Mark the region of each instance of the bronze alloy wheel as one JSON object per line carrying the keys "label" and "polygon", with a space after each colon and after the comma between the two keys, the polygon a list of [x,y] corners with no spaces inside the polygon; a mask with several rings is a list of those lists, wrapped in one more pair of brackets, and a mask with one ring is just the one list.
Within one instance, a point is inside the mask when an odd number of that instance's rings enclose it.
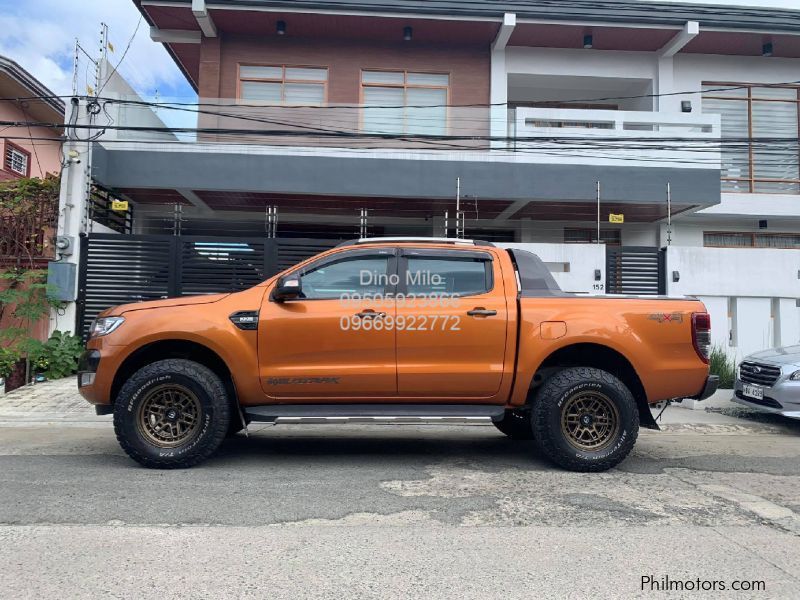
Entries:
{"label": "bronze alloy wheel", "polygon": [[137,425],[140,432],[149,443],[162,448],[172,448],[180,445],[194,437],[200,429],[202,410],[200,402],[196,395],[184,386],[173,384],[164,384],[156,387],[149,391],[147,395],[140,404],[137,417]]}
{"label": "bronze alloy wheel", "polygon": [[563,406],[561,416],[561,424],[562,432],[568,442],[578,450],[592,452],[603,449],[615,439],[620,429],[620,421],[618,409],[607,395],[593,391],[591,392],[579,392],[568,399]]}

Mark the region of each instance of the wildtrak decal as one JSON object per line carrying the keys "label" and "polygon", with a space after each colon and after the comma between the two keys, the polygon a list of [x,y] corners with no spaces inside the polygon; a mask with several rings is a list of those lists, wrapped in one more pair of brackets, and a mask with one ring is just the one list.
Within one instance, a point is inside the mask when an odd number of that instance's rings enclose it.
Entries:
{"label": "wildtrak decal", "polygon": [[319,384],[339,384],[340,377],[310,377],[306,378],[300,377],[269,377],[266,381],[267,385],[296,385]]}

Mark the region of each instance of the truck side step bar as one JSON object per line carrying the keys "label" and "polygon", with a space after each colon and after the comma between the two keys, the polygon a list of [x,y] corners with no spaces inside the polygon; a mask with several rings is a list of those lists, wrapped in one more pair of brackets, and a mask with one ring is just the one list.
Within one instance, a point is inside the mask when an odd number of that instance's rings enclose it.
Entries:
{"label": "truck side step bar", "polygon": [[415,423],[427,421],[444,422],[467,422],[496,421],[503,419],[505,411],[504,406],[492,405],[441,405],[395,404],[301,404],[294,405],[283,404],[242,407],[245,414],[252,422],[308,422],[312,421],[333,422],[361,421],[372,422],[404,422]]}

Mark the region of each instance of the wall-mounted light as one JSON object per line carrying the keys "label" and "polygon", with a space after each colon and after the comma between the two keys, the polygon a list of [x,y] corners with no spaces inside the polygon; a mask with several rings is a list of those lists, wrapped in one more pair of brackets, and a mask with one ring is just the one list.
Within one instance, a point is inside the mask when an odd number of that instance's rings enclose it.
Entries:
{"label": "wall-mounted light", "polygon": [[679,271],[675,270],[676,271],[672,271],[672,281],[676,283],[680,281],[680,275]]}
{"label": "wall-mounted light", "polygon": [[591,49],[593,46],[593,35],[591,34],[585,34],[583,37],[583,48],[586,49]]}
{"label": "wall-mounted light", "polygon": [[286,33],[286,22],[282,20],[276,22],[276,31],[277,35],[285,35]]}
{"label": "wall-mounted light", "polygon": [[773,43],[770,41],[763,43],[762,48],[762,56],[769,57],[773,56]]}
{"label": "wall-mounted light", "polygon": [[411,41],[413,37],[413,28],[410,26],[405,26],[403,30],[403,40],[406,41]]}
{"label": "wall-mounted light", "polygon": [[692,111],[692,105],[691,101],[685,100],[681,102],[681,111],[684,113],[691,113]]}

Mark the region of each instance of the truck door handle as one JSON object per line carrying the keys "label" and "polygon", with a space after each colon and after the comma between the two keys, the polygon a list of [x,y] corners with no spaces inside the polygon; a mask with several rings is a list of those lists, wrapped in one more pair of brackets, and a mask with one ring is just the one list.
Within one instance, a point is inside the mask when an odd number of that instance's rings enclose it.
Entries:
{"label": "truck door handle", "polygon": [[493,316],[497,314],[497,310],[492,310],[486,309],[482,307],[477,307],[468,311],[466,315],[473,316]]}
{"label": "truck door handle", "polygon": [[377,312],[371,309],[368,309],[363,311],[356,314],[355,316],[361,318],[382,318],[386,316],[386,312]]}

